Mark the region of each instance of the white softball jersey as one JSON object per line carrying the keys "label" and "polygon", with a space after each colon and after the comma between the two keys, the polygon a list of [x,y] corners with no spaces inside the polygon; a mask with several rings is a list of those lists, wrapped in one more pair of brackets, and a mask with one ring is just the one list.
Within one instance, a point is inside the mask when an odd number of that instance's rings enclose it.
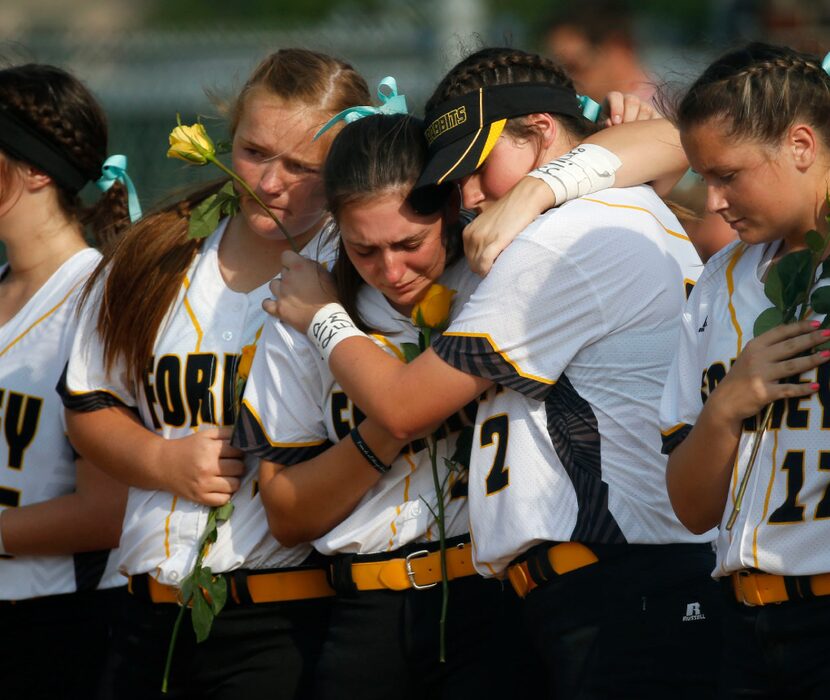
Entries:
{"label": "white softball jersey", "polygon": [[[262,351],[256,356],[245,395],[236,441],[248,452],[289,467],[318,455],[346,436],[364,416],[336,382],[326,363],[305,336],[274,320],[265,327]],[[348,553],[363,554],[393,551],[408,543],[436,541],[439,533],[428,505],[437,512],[437,499],[426,441],[419,440],[410,444],[392,464],[389,472],[364,496],[351,514],[330,532],[313,542],[314,547],[323,554]],[[359,292],[358,309],[369,326],[380,331],[372,337],[381,348],[403,361],[402,342],[418,343],[418,331],[408,318],[397,312],[380,292],[366,285]],[[459,432],[465,423],[464,413],[447,420],[445,436],[437,441],[437,463],[441,479],[448,478],[445,494],[445,530],[448,537],[468,533],[466,474],[448,470],[445,461],[453,456]],[[447,269],[438,282],[457,291],[451,309],[457,314],[479,281],[462,258]],[[467,406],[466,425],[473,425],[475,405]]]}
{"label": "white softball jersey", "polygon": [[[92,249],[83,249],[66,261],[11,320],[0,326],[0,464],[0,508],[14,508],[37,503],[72,493],[75,489],[76,471],[73,451],[67,438],[62,404],[55,389],[69,355],[77,325],[76,307],[81,287],[100,259],[100,254]],[[110,550],[59,556],[12,556],[0,558],[0,600],[15,600],[123,585],[127,581],[116,571]],[[0,269],[0,279],[9,269],[5,266]]]}
{"label": "white softball jersey", "polygon": [[[66,407],[77,411],[92,411],[112,406],[126,407],[136,412],[146,427],[169,440],[191,435],[202,426],[230,426],[234,424],[236,367],[243,347],[254,342],[267,317],[260,304],[271,295],[267,283],[247,294],[234,291],[225,284],[219,268],[218,249],[228,220],[223,220],[197,253],[185,277],[178,296],[167,315],[156,340],[152,360],[139,386],[127,382],[123,364],[106,372],[100,339],[94,328],[97,314],[93,311],[82,319],[84,328],[73,348],[62,390]],[[209,508],[162,491],[131,487],[129,494],[120,545],[119,570],[128,575],[150,573],[164,584],[177,585],[194,567],[198,542],[206,526]],[[256,460],[249,460],[239,491],[231,498],[235,508],[230,519],[219,527],[217,541],[209,550],[203,562],[215,572],[286,567],[300,564],[311,551],[310,546],[283,547],[271,536],[258,492]],[[301,252],[315,258],[331,254],[326,227]]]}
{"label": "white softball jersey", "polygon": [[[826,548],[830,535],[830,369],[824,365],[801,375],[798,380],[820,384],[819,392],[809,397],[776,401],[770,423],[762,439],[737,521],[730,532],[725,526],[734,506],[737,488],[744,475],[756,433],[757,418],[745,420],[716,547],[717,558],[714,576],[720,577],[742,569],[752,568],[779,575],[811,575],[830,571]],[[684,314],[681,341],[668,378],[660,409],[665,451],[670,452],[690,432],[706,400],[753,335],[754,322],[760,313],[773,305],[764,294],[763,280],[778,246],[749,245],[737,241],[710,259]]]}
{"label": "white softball jersey", "polygon": [[665,488],[666,458],[661,455],[658,410],[662,389],[678,339],[686,286],[698,278],[703,266],[676,218],[648,186],[624,189],[608,189],[573,201],[537,219],[503,253],[456,320],[435,346],[437,353],[453,367],[495,382],[478,407],[469,484],[471,531],[477,568],[482,575],[499,575],[515,558],[539,542],[630,543],[652,544],[707,541],[690,534],[674,517]]}

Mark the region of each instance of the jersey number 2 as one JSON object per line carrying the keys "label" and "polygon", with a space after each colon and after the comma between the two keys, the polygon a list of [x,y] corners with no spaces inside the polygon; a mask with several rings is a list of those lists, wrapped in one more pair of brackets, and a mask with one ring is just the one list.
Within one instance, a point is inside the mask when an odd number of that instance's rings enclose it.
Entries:
{"label": "jersey number 2", "polygon": [[486,492],[488,496],[500,491],[509,485],[509,468],[505,466],[505,460],[509,435],[509,422],[506,414],[500,414],[487,419],[481,426],[480,441],[481,447],[490,447],[497,439],[496,454],[492,466],[486,478]]}

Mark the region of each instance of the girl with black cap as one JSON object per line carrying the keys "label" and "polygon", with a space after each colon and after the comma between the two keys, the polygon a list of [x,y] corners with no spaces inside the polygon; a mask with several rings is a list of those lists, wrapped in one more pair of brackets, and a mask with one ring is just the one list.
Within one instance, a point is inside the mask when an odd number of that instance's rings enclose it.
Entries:
{"label": "girl with black cap", "polygon": [[[315,280],[293,272],[308,265],[294,256],[285,256],[291,270],[282,280],[276,305],[282,318],[310,335],[345,392],[367,414],[397,438],[418,436],[445,415],[480,396],[471,459],[469,497],[476,569],[484,575],[507,577],[524,600],[525,620],[559,697],[705,697],[711,694],[717,655],[719,594],[710,579],[712,534],[691,535],[675,518],[664,489],[665,459],[659,453],[658,403],[679,330],[686,285],[694,279],[700,264],[674,216],[649,188],[609,189],[574,201],[536,220],[504,253],[442,337],[411,364],[404,365],[376,350],[336,305],[328,305]],[[459,181],[465,207],[482,212],[531,170],[567,153],[593,128],[582,116],[571,82],[558,66],[538,56],[510,49],[485,49],[464,60],[445,77],[427,106],[426,131],[431,156],[418,184],[424,186]]]}

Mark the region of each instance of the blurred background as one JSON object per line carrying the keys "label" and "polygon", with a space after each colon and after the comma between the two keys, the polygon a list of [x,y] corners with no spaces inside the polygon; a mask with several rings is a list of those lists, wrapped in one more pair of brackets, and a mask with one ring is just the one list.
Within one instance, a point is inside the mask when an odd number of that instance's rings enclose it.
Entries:
{"label": "blurred background", "polygon": [[299,46],[325,51],[354,63],[372,85],[386,75],[394,75],[416,113],[442,74],[465,54],[484,45],[508,45],[557,56],[571,72],[579,90],[598,99],[610,88],[628,90],[649,99],[658,85],[682,86],[696,75],[713,56],[745,40],[761,38],[822,54],[830,47],[830,0],[645,0],[629,3],[611,0],[275,0],[1,0],[0,5],[0,59],[4,64],[33,61],[52,63],[68,68],[90,85],[107,110],[111,124],[111,152],[126,154],[145,209],[184,185],[214,173],[165,158],[166,138],[179,112],[186,123],[201,114],[214,138],[226,138],[220,104],[234,95],[260,57],[280,47]]}

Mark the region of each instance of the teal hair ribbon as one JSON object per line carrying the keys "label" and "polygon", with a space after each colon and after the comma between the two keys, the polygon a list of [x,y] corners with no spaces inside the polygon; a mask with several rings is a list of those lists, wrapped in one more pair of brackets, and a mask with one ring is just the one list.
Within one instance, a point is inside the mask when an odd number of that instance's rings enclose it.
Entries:
{"label": "teal hair ribbon", "polygon": [[590,98],[589,96],[577,95],[578,100],[584,117],[592,122],[596,122],[599,116],[601,109],[600,104]]}
{"label": "teal hair ribbon", "polygon": [[314,141],[338,122],[343,121],[348,124],[366,116],[378,114],[408,114],[408,110],[405,95],[399,95],[397,91],[397,84],[394,77],[388,76],[378,83],[377,94],[382,105],[375,107],[366,105],[347,108],[330,119],[314,136]]}
{"label": "teal hair ribbon", "polygon": [[127,191],[129,216],[132,222],[136,221],[142,216],[141,208],[135,187],[127,172],[127,158],[123,155],[114,155],[107,158],[101,169],[102,175],[95,183],[102,192],[106,192],[117,181],[122,183]]}
{"label": "teal hair ribbon", "polygon": [[825,55],[825,56],[822,62],[822,69],[830,76],[830,52]]}

